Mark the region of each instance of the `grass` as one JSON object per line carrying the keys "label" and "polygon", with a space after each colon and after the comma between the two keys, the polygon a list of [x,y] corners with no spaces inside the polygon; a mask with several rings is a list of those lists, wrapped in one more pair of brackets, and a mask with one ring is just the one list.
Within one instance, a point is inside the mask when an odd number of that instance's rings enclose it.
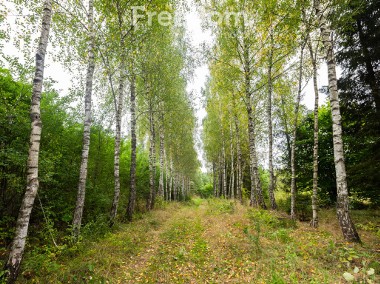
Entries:
{"label": "grass", "polygon": [[[380,280],[378,275],[380,270],[379,256],[380,238],[378,232],[380,219],[377,211],[354,211],[352,215],[356,223],[364,245],[350,244],[343,241],[333,210],[321,211],[320,229],[311,229],[307,223],[293,222],[279,213],[250,208],[231,201],[218,199],[202,200],[198,198],[184,204],[173,203],[147,214],[141,219],[129,224],[120,225],[117,231],[108,234],[102,239],[70,253],[65,250],[61,255],[50,256],[50,260],[38,267],[28,266],[29,260],[24,265],[20,283],[345,283],[342,273],[349,272],[354,276],[358,283],[375,283]],[[374,269],[375,275],[366,275],[370,268]]]}

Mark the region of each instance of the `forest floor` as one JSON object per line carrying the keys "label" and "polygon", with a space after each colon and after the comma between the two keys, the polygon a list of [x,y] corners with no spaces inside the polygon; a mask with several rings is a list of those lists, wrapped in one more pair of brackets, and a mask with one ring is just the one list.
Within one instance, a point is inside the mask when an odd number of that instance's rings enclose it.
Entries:
{"label": "forest floor", "polygon": [[347,283],[342,274],[348,271],[355,279],[356,283],[379,283],[380,261],[379,211],[375,211],[369,216],[354,211],[354,219],[358,225],[363,244],[350,244],[343,241],[333,211],[322,211],[319,229],[310,228],[308,223],[294,222],[278,213],[254,209],[226,200],[208,200],[194,199],[186,204],[172,203],[145,215],[132,223],[119,225],[117,229],[100,240],[88,244],[81,249],[74,250],[71,255],[67,251],[59,255],[53,254],[44,268],[37,271],[24,270],[19,283],[185,283]]}

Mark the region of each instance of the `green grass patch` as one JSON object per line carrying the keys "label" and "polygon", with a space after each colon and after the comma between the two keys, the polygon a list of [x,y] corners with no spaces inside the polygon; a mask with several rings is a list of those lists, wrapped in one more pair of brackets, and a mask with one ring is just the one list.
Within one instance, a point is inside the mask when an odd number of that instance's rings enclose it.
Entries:
{"label": "green grass patch", "polygon": [[85,240],[75,245],[65,245],[57,249],[46,247],[30,250],[25,258],[19,283],[191,283],[345,283],[344,275],[348,277],[352,276],[357,283],[374,283],[379,282],[380,263],[376,249],[380,241],[376,234],[378,221],[371,217],[373,212],[361,212],[353,217],[356,222],[363,237],[363,245],[349,244],[343,241],[333,210],[321,211],[319,229],[310,228],[306,223],[292,221],[285,216],[276,212],[250,208],[228,200],[195,198],[191,201],[183,204],[177,203],[167,204],[165,208],[147,213],[140,219],[128,224],[120,224],[96,240]]}

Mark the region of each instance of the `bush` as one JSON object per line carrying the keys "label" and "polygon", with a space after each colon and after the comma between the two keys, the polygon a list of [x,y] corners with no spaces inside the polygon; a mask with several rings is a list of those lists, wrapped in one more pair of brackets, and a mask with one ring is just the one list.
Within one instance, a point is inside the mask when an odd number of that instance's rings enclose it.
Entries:
{"label": "bush", "polygon": [[213,185],[211,183],[207,183],[202,186],[202,187],[197,190],[197,194],[201,197],[204,198],[209,198],[213,196]]}
{"label": "bush", "polygon": [[[299,193],[296,198],[296,212],[297,218],[301,221],[307,221],[311,220],[312,213],[311,202],[311,194],[308,192],[302,192],[304,193]],[[290,214],[291,210],[291,198],[292,197],[288,196],[284,199],[281,199],[277,200],[277,204],[279,209],[282,211],[287,212],[285,213]]]}
{"label": "bush", "polygon": [[82,227],[81,232],[83,238],[87,240],[95,240],[99,238],[101,238],[107,233],[110,231],[109,223],[109,219],[108,215],[104,214],[100,214],[102,215],[97,216],[97,218],[91,221],[90,221]]}

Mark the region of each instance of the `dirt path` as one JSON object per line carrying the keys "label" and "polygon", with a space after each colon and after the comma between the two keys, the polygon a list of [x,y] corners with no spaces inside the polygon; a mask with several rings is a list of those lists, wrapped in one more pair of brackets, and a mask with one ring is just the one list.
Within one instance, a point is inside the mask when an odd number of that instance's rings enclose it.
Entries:
{"label": "dirt path", "polygon": [[[247,217],[247,208],[235,203],[210,204],[206,201],[198,206],[183,207],[173,213],[150,236],[151,244],[139,254],[131,257],[126,265],[123,265],[117,278],[117,283],[251,283],[257,275],[264,273],[256,263],[260,252],[252,248],[252,244],[243,229],[249,226],[250,221]],[[266,283],[266,280],[258,281],[254,283]]]}
{"label": "dirt path", "polygon": [[57,266],[52,266],[54,273],[47,271],[45,275],[36,276],[32,281],[22,281],[28,283],[165,283],[169,284],[188,283],[344,283],[343,273],[352,271],[356,265],[361,271],[355,275],[358,281],[364,279],[369,283],[377,283],[378,276],[371,276],[375,281],[369,282],[368,269],[373,268],[378,272],[380,264],[371,244],[361,246],[343,243],[339,234],[326,227],[317,230],[310,228],[307,224],[295,223],[274,212],[252,209],[227,200],[196,200],[186,205],[172,202],[164,209],[156,210],[129,224],[124,224],[101,240],[86,247],[83,251],[75,253],[72,259],[64,260]]}

